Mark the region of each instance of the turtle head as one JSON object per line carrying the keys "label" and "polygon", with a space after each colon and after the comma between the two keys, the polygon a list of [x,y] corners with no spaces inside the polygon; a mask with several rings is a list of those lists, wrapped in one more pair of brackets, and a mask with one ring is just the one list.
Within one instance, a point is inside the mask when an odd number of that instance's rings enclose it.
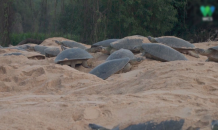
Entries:
{"label": "turtle head", "polygon": [[100,52],[104,49],[103,48],[102,46],[98,46],[94,48],[95,52]]}
{"label": "turtle head", "polygon": [[92,47],[85,50],[90,53],[94,53],[101,52],[102,51],[102,47],[100,46],[95,46],[97,47]]}
{"label": "turtle head", "polygon": [[61,46],[62,51],[67,50],[65,49],[69,49],[68,48],[62,45]]}
{"label": "turtle head", "polygon": [[207,55],[207,54],[206,50],[198,48],[195,48],[195,52],[198,54],[203,55]]}
{"label": "turtle head", "polygon": [[137,57],[134,59],[132,59],[129,61],[131,65],[135,65],[140,63],[145,60],[145,57]]}
{"label": "turtle head", "polygon": [[34,47],[35,46],[27,45],[26,44],[27,49],[33,51],[35,50]]}
{"label": "turtle head", "polygon": [[101,48],[100,52],[105,53],[109,52],[108,51],[107,47],[101,47]]}
{"label": "turtle head", "polygon": [[142,49],[141,45],[137,46],[136,45],[133,49],[134,52],[140,52]]}
{"label": "turtle head", "polygon": [[206,49],[195,48],[195,52],[198,54],[205,56],[207,56],[214,52],[214,50],[209,48],[209,49],[204,50]]}
{"label": "turtle head", "polygon": [[62,45],[62,42],[60,41],[55,40],[55,43],[59,44],[57,45]]}
{"label": "turtle head", "polygon": [[155,39],[154,37],[148,36],[147,35],[148,40],[152,43],[158,43]]}

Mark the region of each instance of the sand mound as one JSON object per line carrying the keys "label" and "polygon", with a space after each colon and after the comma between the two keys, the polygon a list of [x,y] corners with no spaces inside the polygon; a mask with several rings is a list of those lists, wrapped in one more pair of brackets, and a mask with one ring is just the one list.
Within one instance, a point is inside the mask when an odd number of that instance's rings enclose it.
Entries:
{"label": "sand mound", "polygon": [[[78,66],[74,69],[65,65],[63,66],[54,64],[54,58],[47,58],[40,60],[29,59],[25,56],[8,56],[0,57],[0,129],[42,129],[53,130],[58,129],[89,130],[88,124],[93,123],[110,128],[119,125],[123,128],[131,124],[141,123],[152,120],[156,122],[172,119],[185,119],[185,124],[183,128],[185,130],[190,126],[197,127],[201,127],[201,129],[209,130],[211,121],[218,118],[217,105],[218,107],[218,67],[217,63],[204,61],[208,58],[204,56],[197,58],[185,55],[190,61],[184,61],[162,62],[147,59],[140,64],[134,66],[130,72],[113,75],[106,80],[102,80],[95,76],[87,73],[96,66],[104,62],[108,56],[101,53],[93,53],[93,59],[89,59],[88,62],[93,67],[89,68],[85,68]],[[197,43],[195,47],[203,48],[207,48],[218,45],[218,42]],[[0,49],[0,54],[12,52],[23,52],[13,49]],[[45,43],[46,39],[43,45],[55,46],[54,44]]]}

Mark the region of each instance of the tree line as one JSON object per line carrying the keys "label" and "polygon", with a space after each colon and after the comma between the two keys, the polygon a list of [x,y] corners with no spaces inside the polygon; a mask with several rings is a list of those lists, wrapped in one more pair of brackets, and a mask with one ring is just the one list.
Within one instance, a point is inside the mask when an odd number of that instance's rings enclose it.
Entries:
{"label": "tree line", "polygon": [[39,40],[43,40],[47,37],[58,36],[64,36],[73,40],[88,44],[92,44],[98,41],[111,38],[121,38],[132,35],[155,36],[172,35],[177,36],[192,42],[201,42],[209,39],[214,40],[217,36],[217,28],[218,23],[217,18],[218,10],[213,13],[214,22],[202,22],[202,15],[199,9],[201,5],[213,5],[216,7],[217,3],[212,0],[0,0],[0,41],[1,45],[6,46],[10,44],[15,44],[27,38],[34,38]]}

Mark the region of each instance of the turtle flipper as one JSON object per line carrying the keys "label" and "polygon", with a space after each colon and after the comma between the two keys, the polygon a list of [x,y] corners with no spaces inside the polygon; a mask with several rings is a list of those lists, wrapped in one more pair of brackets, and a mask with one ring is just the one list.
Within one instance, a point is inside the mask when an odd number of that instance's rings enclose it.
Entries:
{"label": "turtle flipper", "polygon": [[104,54],[110,55],[110,52],[112,48],[110,47],[102,47],[101,52]]}
{"label": "turtle flipper", "polygon": [[62,51],[66,50],[67,49],[68,49],[66,46],[62,45],[61,46]]}
{"label": "turtle flipper", "polygon": [[85,50],[88,51],[86,52],[93,53],[92,50],[92,48],[89,48]]}
{"label": "turtle flipper", "polygon": [[90,68],[88,65],[87,61],[83,61],[82,64],[82,66],[86,68]]}
{"label": "turtle flipper", "polygon": [[131,70],[132,66],[130,63],[127,63],[127,64],[123,69],[122,71],[125,72],[127,72]]}
{"label": "turtle flipper", "polygon": [[75,61],[71,62],[71,67],[74,68],[75,68],[75,62],[73,62]]}
{"label": "turtle flipper", "polygon": [[[93,130],[111,130],[109,129],[108,129],[102,126],[94,124],[89,124],[89,127]],[[118,128],[118,130],[119,130],[119,129]]]}
{"label": "turtle flipper", "polygon": [[140,53],[142,53],[141,56],[145,56],[146,54],[144,50],[143,52]]}
{"label": "turtle flipper", "polygon": [[196,52],[192,51],[188,51],[188,54],[196,58],[199,58],[199,56]]}
{"label": "turtle flipper", "polygon": [[118,51],[115,49],[111,49],[110,54],[114,53],[112,52]]}
{"label": "turtle flipper", "polygon": [[97,53],[96,48],[90,48],[86,49],[87,52],[92,53],[96,53],[96,51]]}

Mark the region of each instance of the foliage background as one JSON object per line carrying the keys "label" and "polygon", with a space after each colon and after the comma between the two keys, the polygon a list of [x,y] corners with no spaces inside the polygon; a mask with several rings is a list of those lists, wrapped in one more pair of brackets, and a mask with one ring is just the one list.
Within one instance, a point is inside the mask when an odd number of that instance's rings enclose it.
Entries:
{"label": "foliage background", "polygon": [[213,0],[0,0],[0,41],[1,45],[6,46],[10,44],[16,45],[21,41],[27,38],[31,38],[41,40],[51,37],[63,37],[88,44],[92,44],[98,41],[110,38],[122,38],[131,35],[155,36],[172,35],[177,36],[192,42],[201,42],[209,39],[214,40],[217,38],[218,12],[216,9],[213,15],[214,21],[212,22],[202,22],[202,16],[199,8],[202,5],[213,5],[218,8],[218,3]]}

